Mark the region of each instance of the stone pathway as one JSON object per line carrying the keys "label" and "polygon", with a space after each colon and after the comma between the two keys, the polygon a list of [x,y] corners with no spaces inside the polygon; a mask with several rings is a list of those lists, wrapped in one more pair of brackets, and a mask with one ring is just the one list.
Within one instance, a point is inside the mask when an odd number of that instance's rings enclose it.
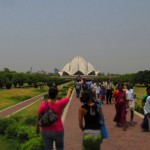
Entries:
{"label": "stone pathway", "polygon": [[[113,121],[113,119],[115,115],[115,108],[114,104],[104,104],[103,107],[103,111],[105,118],[105,122],[109,132],[109,139],[107,139],[103,140],[103,142],[101,146],[101,150],[147,150],[149,149],[150,141],[150,132],[143,132],[140,126],[142,119],[139,115],[135,115],[134,121],[135,125],[134,127],[128,126],[128,127],[127,131],[123,131],[122,128],[119,128],[114,125],[117,125]],[[82,150],[82,132],[79,128],[78,121],[78,110],[81,105],[82,105],[79,100],[75,97],[75,93],[74,93],[71,104],[70,105],[65,121],[65,150]],[[130,112],[128,112],[127,117],[127,121],[129,121]]]}

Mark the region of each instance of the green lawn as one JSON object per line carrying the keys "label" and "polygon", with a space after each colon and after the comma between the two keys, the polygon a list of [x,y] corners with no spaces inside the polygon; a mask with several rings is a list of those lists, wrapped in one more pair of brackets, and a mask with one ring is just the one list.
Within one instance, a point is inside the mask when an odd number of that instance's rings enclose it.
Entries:
{"label": "green lawn", "polygon": [[37,115],[38,109],[40,105],[40,103],[43,101],[41,100],[38,101],[30,106],[24,109],[18,113],[14,114],[13,116],[17,117],[21,117],[26,118],[29,116],[32,116]]}
{"label": "green lawn", "polygon": [[11,90],[4,89],[0,90],[0,110],[1,110],[8,107],[18,103],[22,101],[35,96],[38,95],[43,92],[47,91],[48,87],[44,87],[46,88],[44,90],[32,88],[19,88],[9,89]]}
{"label": "green lawn", "polygon": [[146,92],[146,87],[136,87],[135,85],[134,90],[134,92],[143,96]]}

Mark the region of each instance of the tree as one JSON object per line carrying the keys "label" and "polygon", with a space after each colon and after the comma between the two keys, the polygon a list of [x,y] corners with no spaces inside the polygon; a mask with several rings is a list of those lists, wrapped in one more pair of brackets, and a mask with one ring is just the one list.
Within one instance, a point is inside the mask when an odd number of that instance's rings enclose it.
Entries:
{"label": "tree", "polygon": [[5,86],[8,81],[9,83],[9,79],[6,77],[4,72],[2,72],[4,71],[0,72],[0,87],[1,89]]}
{"label": "tree", "polygon": [[7,68],[4,68],[4,72],[8,72],[7,73],[11,71]]}

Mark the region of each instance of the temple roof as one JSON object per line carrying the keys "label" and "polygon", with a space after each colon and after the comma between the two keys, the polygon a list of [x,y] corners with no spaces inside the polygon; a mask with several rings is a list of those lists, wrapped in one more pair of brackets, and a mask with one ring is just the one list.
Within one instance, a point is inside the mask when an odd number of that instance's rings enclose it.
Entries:
{"label": "temple roof", "polygon": [[59,73],[61,76],[66,75],[79,75],[77,74],[84,75],[96,75],[97,73],[96,71],[95,73],[95,68],[88,62],[82,57],[81,56],[77,56],[70,62],[69,62],[63,67],[62,72],[59,72]]}

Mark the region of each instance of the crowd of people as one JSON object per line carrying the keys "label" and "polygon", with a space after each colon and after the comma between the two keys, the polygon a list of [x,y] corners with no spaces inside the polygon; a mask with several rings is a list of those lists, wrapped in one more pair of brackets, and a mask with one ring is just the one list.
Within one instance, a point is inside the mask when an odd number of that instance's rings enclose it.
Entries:
{"label": "crowd of people", "polygon": [[91,90],[94,98],[99,101],[101,100],[102,104],[103,103],[106,101],[107,104],[111,104],[112,103],[112,99],[113,89],[112,84],[109,80],[101,83],[97,82],[93,82],[92,80],[82,79],[78,79],[74,81],[76,92],[76,97],[79,98],[85,90]]}
{"label": "crowd of people", "polygon": [[[134,117],[135,103],[135,94],[133,89],[133,85],[130,83],[126,83],[125,85],[122,83],[117,84],[112,86],[112,84],[110,81],[110,80],[103,82],[94,82],[91,80],[81,79],[80,81],[79,79],[74,82],[77,95],[78,98],[80,94],[81,96],[83,92],[83,91],[87,89],[92,91],[93,97],[96,101],[98,101],[103,104],[112,104],[112,102],[115,103],[116,114],[114,118],[114,120],[117,124],[118,127],[122,127],[125,132],[127,130],[126,125],[126,118],[127,112],[130,112],[130,119],[129,123],[132,127],[133,126],[135,125],[133,121]],[[150,122],[150,87],[148,86],[146,90],[146,94],[143,96],[142,101],[142,105],[144,113],[144,118],[142,124],[143,131],[144,130],[150,130],[150,126],[147,125],[149,125],[148,122]],[[78,81],[78,89],[76,86],[77,84],[76,84]]]}
{"label": "crowd of people", "polygon": [[[117,127],[122,127],[123,131],[127,131],[127,119],[126,121],[127,112],[130,112],[130,118],[129,125],[134,126],[134,118],[135,100],[135,96],[133,88],[133,85],[129,83],[125,84],[119,83],[114,86],[110,81],[100,82],[102,83],[96,82],[91,81],[93,80],[79,79],[74,80],[74,85],[76,93],[76,97],[79,98],[82,104],[79,110],[79,127],[83,132],[83,150],[92,150],[94,147],[94,150],[100,150],[101,144],[103,140],[103,136],[101,131],[101,127],[105,124],[104,118],[102,110],[104,104],[108,105],[109,104],[114,104],[116,112],[113,120],[116,124]],[[64,139],[64,128],[61,120],[61,116],[64,108],[67,104],[69,100],[71,93],[72,89],[69,89],[66,96],[60,100],[57,99],[58,95],[58,89],[55,85],[49,88],[49,98],[47,101],[48,106],[56,112],[58,116],[58,120],[48,126],[42,126],[42,132],[43,142],[46,150],[53,150],[53,142],[56,142],[56,150],[63,150],[64,148],[63,137]],[[150,87],[147,87],[146,91],[147,91],[146,95],[142,99],[142,104],[145,116],[143,120],[142,127],[144,130],[150,128],[150,124],[148,124],[148,120],[150,123]],[[36,129],[37,133],[41,132],[38,122],[42,113],[46,112],[47,107],[44,100],[40,106],[38,112],[37,124]]]}
{"label": "crowd of people", "polygon": [[[100,103],[105,104],[110,104],[115,103],[116,114],[114,118],[114,120],[117,124],[118,127],[122,127],[125,132],[126,130],[126,115],[129,110],[131,112],[130,123],[131,126],[134,126],[133,120],[134,116],[135,101],[133,88],[132,84],[129,84],[129,83],[125,85],[120,83],[115,86],[114,87],[110,81],[110,80],[104,82],[98,83],[100,82],[94,82],[90,80],[85,80],[87,79],[79,80],[79,79],[75,81],[76,96],[79,97],[81,96],[82,98],[82,93],[86,90],[91,90],[92,92],[93,98]],[[85,85],[86,83],[86,87]]]}

